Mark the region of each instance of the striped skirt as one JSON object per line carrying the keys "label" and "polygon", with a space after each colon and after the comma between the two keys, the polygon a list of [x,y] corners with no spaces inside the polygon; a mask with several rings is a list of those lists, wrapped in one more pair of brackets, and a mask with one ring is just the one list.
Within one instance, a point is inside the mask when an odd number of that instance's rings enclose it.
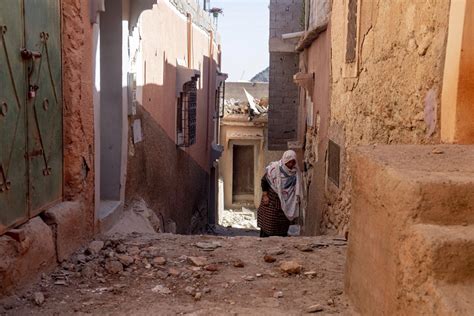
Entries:
{"label": "striped skirt", "polygon": [[261,202],[257,215],[257,223],[261,230],[268,235],[273,236],[286,236],[290,225],[290,221],[289,221],[281,208],[281,203],[277,193],[270,188],[268,192],[269,202],[266,206]]}

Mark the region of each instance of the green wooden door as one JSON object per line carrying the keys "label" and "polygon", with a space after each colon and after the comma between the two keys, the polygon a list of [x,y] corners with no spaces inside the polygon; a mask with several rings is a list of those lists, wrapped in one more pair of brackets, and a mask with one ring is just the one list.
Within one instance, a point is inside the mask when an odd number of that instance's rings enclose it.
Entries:
{"label": "green wooden door", "polygon": [[28,79],[28,85],[36,88],[36,96],[28,99],[28,109],[27,113],[28,125],[28,137],[30,192],[30,217],[42,211],[45,206],[62,199],[62,117],[61,94],[61,53],[60,30],[60,9],[58,0],[24,0],[25,6],[25,40],[27,50],[41,52],[41,58],[35,62],[34,69]]}
{"label": "green wooden door", "polygon": [[0,141],[0,234],[8,227],[15,225],[28,217],[27,193],[28,189],[27,176],[27,163],[25,159],[26,147],[26,108],[25,103],[26,89],[24,63],[19,52],[23,44],[24,25],[23,20],[23,5],[21,0],[0,0],[4,6],[8,1],[8,10],[0,9]]}
{"label": "green wooden door", "polygon": [[0,183],[4,183],[4,190],[0,189],[0,233],[38,214],[48,206],[62,199],[63,160],[62,147],[61,43],[60,38],[60,11],[59,0],[0,0],[5,10],[0,10],[0,25],[4,31],[1,46],[4,51],[0,55],[0,103],[5,105],[0,110],[0,133]]}

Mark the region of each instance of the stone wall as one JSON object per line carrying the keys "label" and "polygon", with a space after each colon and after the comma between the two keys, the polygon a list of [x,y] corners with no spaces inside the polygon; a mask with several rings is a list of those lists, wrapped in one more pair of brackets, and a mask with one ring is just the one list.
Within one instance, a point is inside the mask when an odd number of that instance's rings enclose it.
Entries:
{"label": "stone wall", "polygon": [[269,102],[271,106],[269,113],[268,138],[268,146],[269,150],[282,150],[287,149],[287,142],[295,140],[297,136],[298,100],[298,88],[293,82],[293,75],[298,72],[298,55],[295,51],[295,44],[290,41],[285,41],[281,38],[282,34],[297,32],[302,30],[304,25],[302,18],[304,11],[303,0],[270,0],[270,81]]}
{"label": "stone wall", "polygon": [[356,61],[352,64],[345,63],[345,33],[347,17],[343,1],[333,1],[331,19],[332,73],[331,92],[331,118],[329,132],[329,137],[341,147],[340,186],[328,185],[328,208],[323,217],[323,229],[342,231],[347,229],[351,203],[350,168],[345,165],[348,158],[347,149],[353,146],[367,144],[422,144],[439,142],[439,108],[446,43],[449,8],[449,1],[437,0],[422,2],[403,1],[378,3],[374,1],[361,1]]}

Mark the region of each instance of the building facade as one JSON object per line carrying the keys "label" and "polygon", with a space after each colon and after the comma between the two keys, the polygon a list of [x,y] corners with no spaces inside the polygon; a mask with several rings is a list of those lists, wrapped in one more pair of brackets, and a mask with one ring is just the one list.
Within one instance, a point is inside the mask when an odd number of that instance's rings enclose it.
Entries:
{"label": "building facade", "polygon": [[188,233],[200,231],[215,217],[217,181],[218,135],[220,89],[226,76],[219,72],[221,52],[218,35],[209,13],[202,10],[196,1],[59,0],[41,2],[13,1],[0,14],[1,42],[0,65],[0,131],[0,253],[0,294],[4,294],[53,268],[98,233],[108,230],[121,216],[125,205],[137,198],[145,200],[161,219],[161,231]]}

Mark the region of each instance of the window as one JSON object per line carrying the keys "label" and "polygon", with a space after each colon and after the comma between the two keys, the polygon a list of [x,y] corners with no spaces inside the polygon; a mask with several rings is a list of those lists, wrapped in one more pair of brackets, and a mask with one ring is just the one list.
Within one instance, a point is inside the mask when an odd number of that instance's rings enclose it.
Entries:
{"label": "window", "polygon": [[197,106],[197,78],[194,78],[190,81],[186,82],[183,86],[183,90],[178,98],[177,119],[177,142],[178,146],[183,147],[188,147],[196,143],[196,128]]}
{"label": "window", "polygon": [[328,157],[328,177],[338,188],[339,186],[340,164],[340,146],[331,140],[329,140]]}

